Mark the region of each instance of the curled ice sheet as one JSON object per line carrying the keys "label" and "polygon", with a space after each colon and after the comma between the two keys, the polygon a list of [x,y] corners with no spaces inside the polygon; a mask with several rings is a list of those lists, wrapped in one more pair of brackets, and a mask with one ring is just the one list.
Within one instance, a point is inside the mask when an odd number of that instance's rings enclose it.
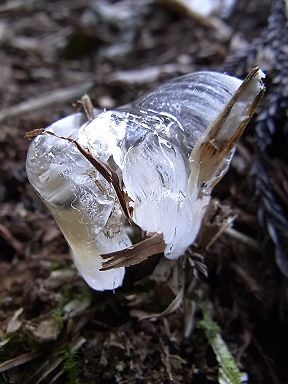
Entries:
{"label": "curled ice sheet", "polygon": [[[110,185],[91,165],[81,154],[73,144],[53,136],[38,136],[31,145],[28,152],[26,167],[29,180],[50,210],[67,241],[71,249],[75,264],[81,274],[90,286],[96,290],[113,289],[122,284],[124,273],[124,268],[110,271],[100,272],[102,263],[101,254],[128,247],[132,244],[126,233],[122,231],[123,222],[115,195]],[[84,121],[83,114],[74,114],[58,121],[46,129],[60,136],[65,136],[78,139],[79,130]],[[107,161],[107,156],[103,155],[103,160]]]}
{"label": "curled ice sheet", "polygon": [[[203,215],[210,200],[210,194],[214,186],[223,176],[228,169],[235,145],[252,115],[264,89],[261,79],[265,75],[256,67],[244,81],[222,74],[211,72],[200,72],[175,79],[138,99],[131,105],[98,114],[94,119],[84,123],[82,114],[75,114],[55,123],[46,129],[59,136],[65,136],[77,141],[78,147],[73,143],[55,136],[47,135],[38,136],[31,145],[27,158],[27,172],[30,182],[39,193],[51,212],[71,247],[76,266],[89,285],[97,290],[112,289],[121,285],[125,268],[116,268],[106,271],[100,271],[102,267],[129,265],[139,262],[135,253],[131,253],[136,260],[131,260],[129,254],[132,244],[127,232],[127,219],[121,209],[119,198],[109,179],[79,151],[79,146],[109,170],[116,175],[131,211],[130,221],[146,232],[148,237],[156,233],[164,237],[163,250],[166,258],[177,259],[194,242],[200,229]],[[120,262],[103,262],[101,255],[117,254],[123,249]]]}

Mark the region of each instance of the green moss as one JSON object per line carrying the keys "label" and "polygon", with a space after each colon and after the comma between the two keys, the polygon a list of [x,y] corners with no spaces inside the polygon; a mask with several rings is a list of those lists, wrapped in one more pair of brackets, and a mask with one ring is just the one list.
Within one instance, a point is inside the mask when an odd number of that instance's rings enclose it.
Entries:
{"label": "green moss", "polygon": [[63,353],[64,355],[64,359],[63,364],[65,371],[67,375],[67,380],[68,380],[67,384],[79,384],[78,375],[78,366],[76,358],[76,353],[73,352],[70,348],[66,348]]}
{"label": "green moss", "polygon": [[52,310],[51,316],[54,321],[59,325],[59,328],[61,328],[63,324],[63,305],[60,305],[60,304]]}

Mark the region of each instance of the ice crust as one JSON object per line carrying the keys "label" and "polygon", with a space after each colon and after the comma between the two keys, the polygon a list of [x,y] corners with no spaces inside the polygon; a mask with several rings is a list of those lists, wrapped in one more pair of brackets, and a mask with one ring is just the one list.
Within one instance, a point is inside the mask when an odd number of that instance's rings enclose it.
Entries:
{"label": "ice crust", "polygon": [[[175,79],[144,96],[131,105],[114,110],[100,113],[91,121],[85,122],[82,114],[74,114],[58,121],[46,129],[58,135],[73,138],[82,146],[90,151],[94,157],[103,161],[115,170],[123,181],[125,189],[131,200],[130,204],[133,209],[132,221],[146,232],[163,234],[166,247],[164,253],[167,258],[178,259],[194,241],[199,231],[205,210],[210,200],[210,191],[198,183],[199,164],[190,157],[195,145],[205,138],[208,129],[222,111],[242,82],[235,78],[212,72],[200,72]],[[53,136],[43,135],[36,138],[31,145],[28,154],[26,167],[29,180],[49,208],[70,246],[76,266],[88,284],[96,290],[114,289],[121,285],[124,275],[124,268],[117,268],[109,271],[99,272],[102,262],[101,255],[131,246],[124,217],[114,190],[111,186],[78,150],[74,144]],[[232,151],[217,170],[216,177],[225,173],[231,160]],[[224,139],[234,133],[227,129],[222,134]],[[234,119],[240,119],[241,112],[235,114]]]}

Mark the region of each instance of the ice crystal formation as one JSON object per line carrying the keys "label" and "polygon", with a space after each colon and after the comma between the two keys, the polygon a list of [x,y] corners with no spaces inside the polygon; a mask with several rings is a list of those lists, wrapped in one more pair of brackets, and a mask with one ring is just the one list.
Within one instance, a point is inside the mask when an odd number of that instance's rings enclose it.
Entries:
{"label": "ice crystal formation", "polygon": [[[131,228],[138,227],[146,234],[146,244],[141,248],[147,258],[153,251],[153,239],[158,234],[160,239],[155,250],[162,250],[166,258],[177,259],[194,243],[200,230],[202,218],[209,203],[212,189],[227,171],[236,143],[253,113],[264,89],[261,79],[265,75],[256,67],[244,81],[223,74],[212,72],[199,72],[174,79],[142,97],[131,104],[114,110],[98,113],[95,118],[86,121],[84,114],[77,113],[55,122],[33,141],[29,149],[26,166],[29,180],[51,212],[70,246],[76,267],[89,285],[96,290],[114,289],[122,284],[126,266],[139,262],[144,258],[132,249]],[[98,163],[116,176],[125,201],[121,203],[115,186],[87,157],[96,159]],[[121,255],[121,262],[117,262],[107,263],[107,255]],[[124,215],[123,204],[127,204],[127,211]],[[83,155],[84,150],[89,156]]]}

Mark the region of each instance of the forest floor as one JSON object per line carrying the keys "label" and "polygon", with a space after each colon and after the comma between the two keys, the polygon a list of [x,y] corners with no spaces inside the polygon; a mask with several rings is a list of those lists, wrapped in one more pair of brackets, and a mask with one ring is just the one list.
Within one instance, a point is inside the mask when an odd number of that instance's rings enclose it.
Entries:
{"label": "forest floor", "polygon": [[[101,383],[217,383],[218,363],[200,324],[202,316],[193,299],[194,294],[201,298],[216,322],[240,370],[247,373],[250,383],[288,384],[288,369],[283,352],[287,347],[287,327],[283,307],[282,277],[275,264],[273,253],[263,256],[261,246],[267,243],[267,235],[261,231],[257,219],[257,200],[243,141],[228,173],[216,189],[214,195],[221,205],[230,207],[235,216],[234,231],[223,233],[204,255],[209,277],[199,274],[197,281],[190,275],[189,290],[176,310],[163,316],[139,320],[142,313],[161,313],[174,298],[170,284],[148,276],[133,283],[129,282],[114,292],[95,292],[88,287],[78,274],[71,260],[67,245],[56,224],[27,181],[25,162],[29,141],[23,137],[27,131],[46,126],[75,110],[75,102],[87,91],[96,108],[109,108],[127,103],[143,92],[170,78],[198,70],[220,68],[229,53],[246,48],[264,29],[269,11],[269,2],[239,0],[230,18],[221,20],[217,27],[205,26],[193,17],[162,2],[150,0],[137,1],[125,0],[108,3],[90,0],[68,1],[15,0],[0,3],[0,298],[0,384]],[[253,125],[246,134],[253,138]]]}

